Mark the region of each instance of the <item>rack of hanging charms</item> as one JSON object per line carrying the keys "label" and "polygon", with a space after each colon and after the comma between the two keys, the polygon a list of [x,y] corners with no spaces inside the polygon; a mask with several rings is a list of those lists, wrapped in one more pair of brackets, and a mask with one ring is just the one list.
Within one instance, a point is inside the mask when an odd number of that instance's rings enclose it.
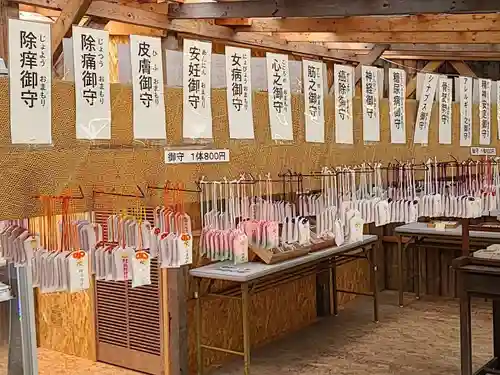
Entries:
{"label": "rack of hanging charms", "polygon": [[[423,191],[421,181],[416,180],[416,174],[423,171],[427,176],[428,172],[427,166],[415,165],[412,161],[406,162],[400,162],[398,160],[396,164],[390,163],[385,168],[379,164],[375,166],[375,174],[376,178],[374,194],[378,200],[373,209],[373,215],[365,223],[375,223],[376,226],[381,226],[393,223],[409,223],[418,221],[420,209],[420,198]],[[382,170],[385,170],[386,181],[384,183]]]}
{"label": "rack of hanging charms", "polygon": [[[400,222],[412,222],[418,220],[418,205],[417,186],[415,182],[415,171],[419,169],[411,163],[400,163],[384,167],[379,163],[370,164],[366,162],[356,166],[323,167],[322,171],[307,175],[301,175],[304,180],[309,178],[320,179],[320,191],[302,191],[299,195],[299,215],[310,218],[314,248],[318,249],[335,244],[339,246],[347,242],[355,242],[362,239],[364,225],[373,223],[377,226]],[[388,177],[384,182],[384,173]]]}
{"label": "rack of hanging charms", "polygon": [[303,185],[298,196],[299,217],[304,217],[310,222],[311,236],[310,240],[313,245],[312,251],[335,245],[339,246],[346,242],[354,242],[362,240],[364,222],[373,219],[373,209],[378,202],[381,189],[377,186],[381,183],[374,184],[380,172],[377,164],[376,168],[364,164],[356,167],[350,167],[346,166],[334,168],[325,167],[319,172],[300,176],[305,180],[320,180],[320,190],[304,190]]}
{"label": "rack of hanging charms", "polygon": [[[202,231],[200,241],[200,254],[212,261],[230,261],[236,264],[246,262],[255,255],[267,264],[275,263],[303,255],[308,253],[310,249],[308,238],[309,234],[308,223],[300,223],[294,219],[297,215],[296,201],[292,193],[288,191],[291,181],[283,179],[273,180],[269,174],[264,177],[255,178],[250,175],[243,174],[235,180],[225,178],[217,181],[208,181],[203,178],[198,182],[201,187],[200,200],[200,206],[202,221]],[[277,194],[273,194],[275,184],[283,190]]]}
{"label": "rack of hanging charms", "polygon": [[[38,196],[42,204],[44,215],[40,218],[36,218],[29,221],[30,230],[34,233],[39,231],[39,239],[35,236],[31,237],[30,244],[33,251],[32,267],[33,285],[39,288],[41,293],[67,292],[73,293],[85,290],[90,287],[89,262],[89,252],[99,239],[100,234],[98,228],[85,218],[86,214],[79,214],[75,212],[73,204],[74,199],[84,199],[83,194],[80,188],[80,196]],[[55,212],[61,212],[60,216]]]}
{"label": "rack of hanging charms", "polygon": [[184,194],[187,193],[200,193],[201,189],[186,189],[183,183],[173,183],[167,181],[163,187],[148,187],[148,189],[154,189],[163,191],[163,205],[156,207],[153,211],[153,220],[154,226],[151,231],[150,245],[151,255],[158,256],[160,268],[178,268],[193,263],[193,236],[192,221],[190,215],[186,212]]}
{"label": "rack of hanging charms", "polygon": [[94,221],[103,234],[91,251],[91,271],[97,281],[131,282],[131,288],[152,284],[151,268],[153,255],[150,251],[151,226],[151,212],[140,203],[145,197],[144,191],[137,185],[137,193],[129,193],[117,192],[114,188],[110,191],[93,191],[94,203]]}
{"label": "rack of hanging charms", "polygon": [[0,222],[0,267],[8,263],[12,263],[18,266],[23,266],[33,259],[33,252],[39,248],[39,235],[31,233],[28,229],[28,220],[8,220]]}
{"label": "rack of hanging charms", "polygon": [[[434,218],[443,216],[448,218],[465,219],[473,219],[498,215],[500,182],[499,168],[497,159],[486,158],[481,160],[476,160],[440,162],[428,160],[425,164],[428,171],[425,176],[424,187],[425,192],[421,198],[420,211],[421,216]],[[444,223],[448,226],[458,226],[458,221]]]}

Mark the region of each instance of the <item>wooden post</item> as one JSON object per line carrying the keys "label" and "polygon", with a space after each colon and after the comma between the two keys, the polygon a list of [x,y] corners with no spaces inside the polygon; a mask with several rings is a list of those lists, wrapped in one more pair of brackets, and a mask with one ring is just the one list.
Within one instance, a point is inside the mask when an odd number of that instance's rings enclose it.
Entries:
{"label": "wooden post", "polygon": [[462,229],[462,256],[469,256],[469,219],[463,219],[462,221],[461,219]]}
{"label": "wooden post", "polygon": [[10,3],[6,0],[0,0],[0,58],[3,58],[6,64],[8,60],[8,20],[12,18],[19,19],[19,8],[18,4],[14,4]]}
{"label": "wooden post", "polygon": [[170,363],[168,375],[188,375],[188,343],[187,320],[187,279],[188,267],[184,266],[179,269],[168,269],[167,274],[168,298],[168,320],[170,325],[169,334],[169,359]]}

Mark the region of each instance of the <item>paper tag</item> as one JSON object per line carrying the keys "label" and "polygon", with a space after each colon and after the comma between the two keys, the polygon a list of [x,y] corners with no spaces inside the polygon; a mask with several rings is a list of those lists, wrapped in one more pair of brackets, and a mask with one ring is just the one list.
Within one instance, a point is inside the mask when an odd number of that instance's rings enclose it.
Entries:
{"label": "paper tag", "polygon": [[223,149],[215,150],[165,150],[165,163],[168,164],[198,163],[215,163],[228,162],[230,161],[229,154],[229,149]]}
{"label": "paper tag", "polygon": [[132,288],[136,287],[151,284],[151,258],[149,254],[145,251],[138,251],[132,258]]}
{"label": "paper tag", "polygon": [[89,270],[88,257],[86,253],[82,250],[78,250],[73,252],[69,254],[68,260],[69,276],[69,292],[76,292],[88,289],[90,285],[89,278]]}
{"label": "paper tag", "polygon": [[191,235],[187,233],[183,233],[178,237],[177,242],[178,249],[179,253],[178,261],[179,265],[186,265],[192,263],[192,245],[193,240]]}

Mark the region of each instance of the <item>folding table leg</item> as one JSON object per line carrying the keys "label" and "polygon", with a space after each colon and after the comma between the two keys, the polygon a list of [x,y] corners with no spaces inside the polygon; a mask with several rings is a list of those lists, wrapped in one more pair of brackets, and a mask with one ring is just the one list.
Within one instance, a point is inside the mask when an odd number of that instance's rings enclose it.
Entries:
{"label": "folding table leg", "polygon": [[404,300],[404,290],[403,269],[403,262],[402,260],[403,256],[402,239],[401,235],[397,235],[397,242],[398,240],[397,246],[397,253],[398,275],[398,282],[399,302],[399,306],[403,308]]}
{"label": "folding table leg", "polygon": [[371,282],[373,295],[374,311],[374,320],[377,324],[379,320],[379,315],[378,292],[378,268],[376,262],[376,256],[375,252],[376,248],[374,246],[370,246],[368,253],[371,275]]}
{"label": "folding table leg", "polygon": [[250,338],[250,333],[248,313],[250,303],[249,298],[249,288],[248,283],[241,283],[242,299],[242,319],[243,327],[244,365],[244,375],[250,375],[250,353],[251,349]]}
{"label": "folding table leg", "polygon": [[203,349],[201,344],[202,326],[201,300],[200,292],[200,288],[201,278],[195,278],[195,298],[196,302],[195,307],[196,331],[196,342],[197,364],[197,375],[203,375],[203,355],[202,351]]}

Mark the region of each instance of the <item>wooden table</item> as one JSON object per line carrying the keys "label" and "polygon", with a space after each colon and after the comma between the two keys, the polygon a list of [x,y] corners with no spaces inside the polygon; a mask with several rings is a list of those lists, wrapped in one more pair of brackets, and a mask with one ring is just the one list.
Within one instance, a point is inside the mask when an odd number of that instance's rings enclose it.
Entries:
{"label": "wooden table", "polygon": [[[445,250],[459,252],[461,251],[461,255],[468,255],[469,249],[472,251],[485,247],[492,244],[500,243],[500,232],[480,231],[469,230],[461,225],[456,228],[441,230],[432,227],[428,227],[427,223],[421,222],[416,222],[400,226],[394,229],[398,242],[397,256],[399,304],[403,308],[404,300],[404,287],[406,278],[404,274],[403,260],[405,253],[410,246],[414,246],[417,250],[417,262],[418,266],[413,277],[417,278],[415,291],[417,300],[420,298],[421,270],[420,248],[435,248],[437,252]],[[403,246],[402,237],[409,237],[409,241]],[[461,221],[467,226],[468,222]],[[468,237],[466,238],[468,232]]]}
{"label": "wooden table", "polygon": [[[330,314],[338,315],[337,293],[347,293],[365,295],[372,297],[374,302],[374,320],[378,322],[378,303],[377,266],[375,262],[374,250],[378,241],[376,235],[364,235],[363,241],[348,243],[338,247],[332,247],[297,258],[271,265],[255,262],[246,263],[235,266],[230,262],[215,263],[190,270],[190,274],[194,277],[196,286],[195,295],[196,303],[195,314],[196,324],[197,374],[203,375],[203,350],[212,350],[242,356],[244,360],[244,375],[250,375],[250,326],[248,313],[250,301],[250,295],[299,278],[314,274],[330,272],[331,296]],[[203,344],[201,336],[202,326],[201,298],[211,298],[234,298],[240,301],[242,306],[241,315],[243,330],[243,352],[227,348],[221,348]],[[337,289],[336,267],[347,262],[356,260],[361,258],[366,259],[370,262],[372,293],[366,293],[358,291]],[[213,280],[223,280],[236,283],[236,287],[223,291],[212,291]],[[207,291],[202,294],[201,282],[205,280],[209,282],[208,287],[202,289]]]}
{"label": "wooden table", "polygon": [[[500,374],[500,260],[487,260],[465,256],[453,260],[453,266],[457,273],[457,277],[459,285],[460,309],[460,336],[461,358],[461,375],[477,375]],[[481,297],[492,299],[493,319],[493,358],[479,369],[473,373],[472,364],[472,343],[471,320],[471,297]]]}

